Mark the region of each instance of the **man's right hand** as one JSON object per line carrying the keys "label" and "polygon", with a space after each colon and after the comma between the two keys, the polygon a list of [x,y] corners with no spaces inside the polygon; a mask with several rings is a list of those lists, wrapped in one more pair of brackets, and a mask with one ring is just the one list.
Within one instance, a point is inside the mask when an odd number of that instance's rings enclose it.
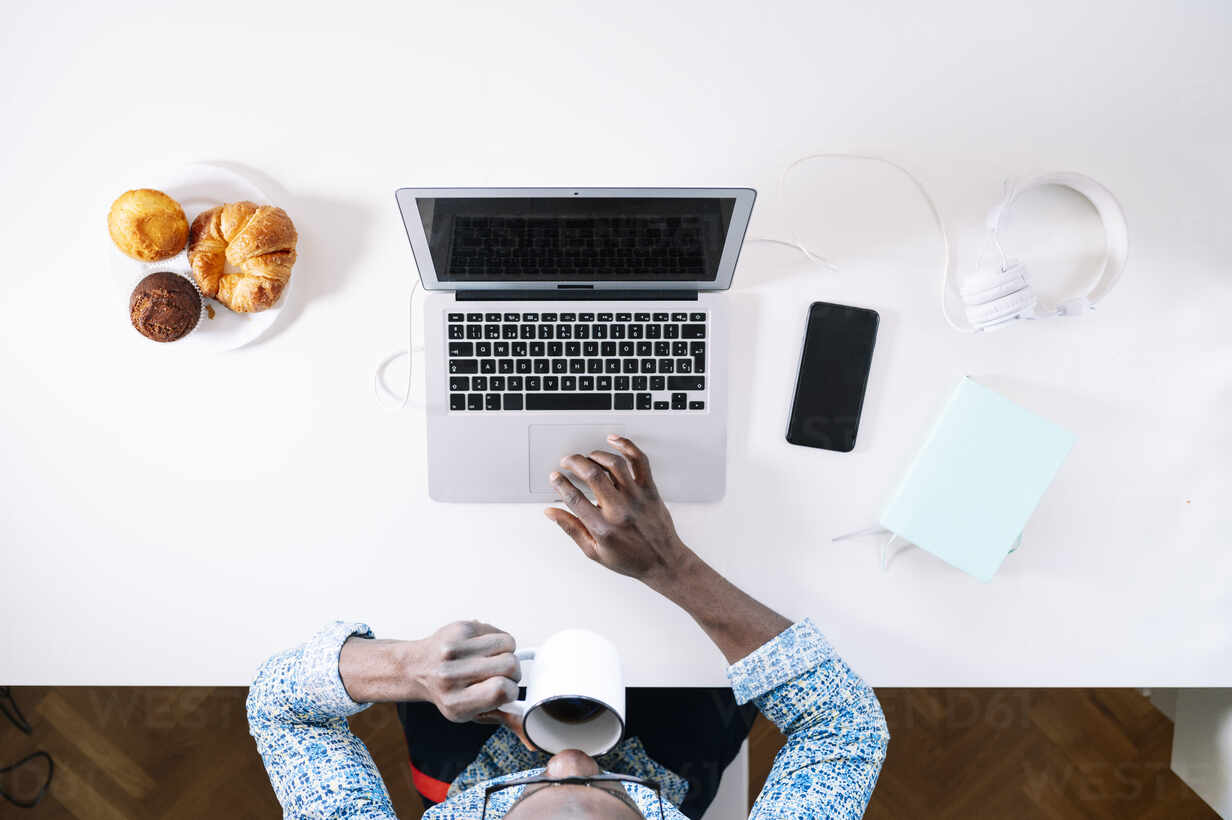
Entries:
{"label": "man's right hand", "polygon": [[671,516],[657,490],[646,455],[631,440],[610,435],[607,440],[619,454],[596,450],[587,455],[575,454],[562,459],[561,466],[586,483],[598,502],[593,504],[563,473],[553,472],[549,479],[570,511],[549,507],[544,513],[562,528],[589,558],[616,572],[633,577],[655,587],[663,587],[694,556],[678,537]]}
{"label": "man's right hand", "polygon": [[519,661],[515,658],[516,641],[511,635],[487,624],[475,621],[463,621],[447,624],[429,637],[410,643],[407,654],[407,671],[417,690],[417,696],[408,700],[430,700],[448,720],[460,723],[470,721],[516,699],[521,672]]}

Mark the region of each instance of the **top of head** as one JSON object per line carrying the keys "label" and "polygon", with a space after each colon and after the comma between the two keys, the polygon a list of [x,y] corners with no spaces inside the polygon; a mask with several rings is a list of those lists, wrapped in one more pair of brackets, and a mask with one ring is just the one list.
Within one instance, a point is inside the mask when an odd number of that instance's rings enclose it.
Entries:
{"label": "top of head", "polygon": [[1018,318],[1033,318],[1056,315],[1079,315],[1098,302],[1114,285],[1123,271],[1128,253],[1128,233],[1126,221],[1120,205],[1110,191],[1093,179],[1076,173],[1058,172],[1040,176],[1014,185],[1003,200],[988,214],[987,223],[991,236],[995,239],[1003,214],[1023,192],[1047,185],[1058,185],[1072,189],[1087,199],[1097,211],[1105,232],[1105,257],[1095,283],[1087,294],[1066,299],[1059,308],[1041,310],[1022,263],[1012,262],[1000,269],[987,273],[981,272],[965,281],[960,288],[968,319],[976,329],[988,329]]}

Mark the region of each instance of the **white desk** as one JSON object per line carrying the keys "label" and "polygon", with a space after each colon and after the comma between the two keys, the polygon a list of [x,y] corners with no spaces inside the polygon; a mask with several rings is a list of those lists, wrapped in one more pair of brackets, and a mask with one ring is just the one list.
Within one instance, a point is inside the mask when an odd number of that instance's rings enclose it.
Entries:
{"label": "white desk", "polygon": [[[1046,2],[1029,11],[982,3],[784,4],[624,4],[619,16],[562,7],[391,4],[379,14],[360,4],[271,12],[223,1],[203,9],[30,6],[17,12],[0,54],[3,273],[0,277],[0,681],[13,684],[244,684],[266,654],[303,639],[329,618],[364,618],[383,636],[416,637],[452,619],[482,616],[532,643],[562,625],[592,626],[620,643],[633,684],[722,684],[721,657],[684,615],[636,584],[593,566],[531,506],[443,506],[427,500],[422,415],[384,411],[372,397],[372,367],[387,350],[405,345],[407,288],[415,272],[392,195],[402,185],[750,185],[761,190],[752,232],[784,238],[792,212],[804,236],[843,266],[837,276],[773,245],[748,246],[735,279],[728,495],[724,503],[673,510],[684,538],[747,591],[793,617],[812,616],[873,685],[1232,685],[1232,515],[1226,502],[1232,452],[1232,287],[1228,225],[1232,6],[1208,2],[1140,7]],[[217,159],[256,169],[280,183],[302,238],[292,305],[273,336],[233,354],[195,360],[136,337],[106,266],[105,209],[122,189],[154,183],[144,166]],[[960,266],[972,265],[971,238],[1006,174],[1069,168],[1094,175],[1123,200],[1133,244],[1126,277],[1097,314],[967,338],[947,329],[936,306],[938,241],[908,182],[884,168],[806,167],[785,202],[776,191],[780,172],[791,159],[814,150],[856,150],[886,154],[918,171],[957,235]],[[874,541],[830,544],[831,536],[869,524],[958,378],[967,372],[1077,432],[1078,443],[998,578],[984,586],[919,551],[904,552],[881,574]],[[791,447],[782,438],[807,303],[818,298],[876,307],[883,321],[858,448],[848,455]],[[1040,214],[1073,218],[1072,249],[1090,251],[1099,239],[1092,211],[1060,194],[1026,202],[1009,241],[1043,230]],[[1042,251],[1024,255],[1046,287],[1075,263]]]}

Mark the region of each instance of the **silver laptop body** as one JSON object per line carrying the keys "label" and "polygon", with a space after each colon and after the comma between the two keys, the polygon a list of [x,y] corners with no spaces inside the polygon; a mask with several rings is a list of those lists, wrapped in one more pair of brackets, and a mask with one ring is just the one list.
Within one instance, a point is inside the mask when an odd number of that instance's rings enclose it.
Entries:
{"label": "silver laptop body", "polygon": [[609,448],[605,436],[614,433],[632,438],[651,457],[659,490],[669,501],[716,501],[725,494],[728,323],[722,291],[729,289],[756,194],[752,189],[587,188],[547,189],[403,188],[395,193],[423,286],[429,293],[424,305],[429,491],[434,500],[452,502],[549,502],[557,498],[547,478],[567,454]]}

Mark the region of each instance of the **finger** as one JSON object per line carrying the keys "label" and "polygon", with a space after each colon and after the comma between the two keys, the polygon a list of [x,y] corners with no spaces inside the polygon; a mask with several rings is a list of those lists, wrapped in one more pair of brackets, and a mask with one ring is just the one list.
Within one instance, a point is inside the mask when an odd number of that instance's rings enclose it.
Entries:
{"label": "finger", "polygon": [[630,462],[636,482],[642,486],[653,486],[653,478],[648,458],[642,450],[629,439],[613,435],[608,438],[609,442]]}
{"label": "finger", "polygon": [[465,688],[456,696],[454,707],[457,712],[472,716],[491,711],[516,699],[518,692],[517,684],[507,677],[499,676],[488,678]]}
{"label": "finger", "polygon": [[516,682],[521,680],[522,673],[520,663],[512,653],[490,656],[477,656],[450,663],[444,674],[461,685],[467,686],[496,677],[504,677]]}
{"label": "finger", "polygon": [[598,528],[602,518],[598,510],[572,482],[560,472],[552,472],[549,478],[561,499],[572,512],[592,533]]}
{"label": "finger", "polygon": [[602,465],[580,454],[572,454],[561,461],[561,466],[579,478],[587,484],[601,504],[607,506],[618,504],[621,500],[612,476]]}
{"label": "finger", "polygon": [[573,515],[558,508],[546,508],[544,511],[546,516],[553,521],[573,539],[586,556],[597,561],[597,546],[593,537],[581,522]]}
{"label": "finger", "polygon": [[510,634],[500,631],[494,631],[478,635],[463,642],[460,648],[459,657],[486,656],[495,656],[503,654],[510,654],[516,651],[516,639]]}
{"label": "finger", "polygon": [[613,478],[618,488],[630,487],[634,485],[633,475],[628,462],[624,457],[607,451],[596,450],[589,453],[589,458],[604,467]]}
{"label": "finger", "polygon": [[476,721],[484,723],[494,723],[503,725],[518,737],[526,749],[533,752],[537,750],[525,735],[522,716],[501,710],[490,711],[477,716]]}

